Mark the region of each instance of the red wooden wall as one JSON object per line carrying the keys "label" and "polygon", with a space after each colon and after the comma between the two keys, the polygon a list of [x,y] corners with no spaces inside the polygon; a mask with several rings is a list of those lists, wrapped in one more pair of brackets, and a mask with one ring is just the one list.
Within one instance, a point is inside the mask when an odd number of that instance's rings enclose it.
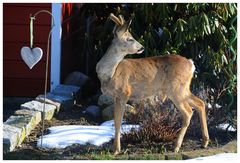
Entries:
{"label": "red wooden wall", "polygon": [[[51,18],[49,14],[43,13],[39,14],[34,22],[34,47],[39,47],[43,49],[43,57],[41,61],[30,70],[21,58],[20,51],[23,46],[29,46],[29,18],[30,14],[33,14],[40,10],[46,10],[51,11],[51,4],[43,3],[39,4],[35,3],[31,4],[32,3],[3,3],[3,96],[20,96],[31,97],[36,96],[44,92],[45,68],[48,34],[51,24]],[[48,86],[49,89],[49,83]]]}

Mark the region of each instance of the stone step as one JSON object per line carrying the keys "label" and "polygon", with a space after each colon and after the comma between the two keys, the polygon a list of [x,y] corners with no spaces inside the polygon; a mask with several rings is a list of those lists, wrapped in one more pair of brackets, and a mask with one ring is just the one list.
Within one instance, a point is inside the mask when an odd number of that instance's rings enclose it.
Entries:
{"label": "stone step", "polygon": [[[42,114],[43,110],[44,103],[37,101],[33,100],[33,101],[28,102],[21,105],[21,109],[24,109],[36,111],[40,111]],[[52,119],[53,116],[56,109],[56,106],[49,104],[45,104],[45,118],[43,119],[48,120]]]}
{"label": "stone step", "polygon": [[3,124],[3,152],[5,153],[13,151],[15,147],[21,144],[25,137],[25,135],[22,131],[22,129],[6,124]]}

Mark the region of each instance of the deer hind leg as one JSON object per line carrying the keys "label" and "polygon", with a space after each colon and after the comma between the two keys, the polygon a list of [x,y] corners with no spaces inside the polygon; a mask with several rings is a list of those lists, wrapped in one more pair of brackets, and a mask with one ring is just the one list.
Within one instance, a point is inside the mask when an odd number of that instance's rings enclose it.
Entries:
{"label": "deer hind leg", "polygon": [[187,129],[190,123],[191,118],[193,113],[192,109],[188,103],[187,102],[183,102],[179,104],[180,103],[175,102],[174,103],[178,109],[179,109],[182,114],[183,118],[183,122],[182,127],[179,134],[175,144],[175,147],[174,152],[178,152],[182,144],[183,139],[185,135]]}
{"label": "deer hind leg", "polygon": [[122,120],[124,113],[125,109],[125,105],[127,101],[126,100],[122,100],[118,98],[115,98],[114,115],[114,119],[115,133],[115,137],[113,145],[113,149],[114,155],[115,155],[119,154],[121,149],[120,138],[120,131]]}
{"label": "deer hind leg", "polygon": [[192,94],[190,95],[190,99],[189,101],[191,102],[189,102],[191,106],[195,107],[199,115],[200,119],[202,135],[202,145],[204,148],[207,147],[209,141],[209,137],[207,125],[206,114],[205,109],[205,105],[203,101],[197,97]]}

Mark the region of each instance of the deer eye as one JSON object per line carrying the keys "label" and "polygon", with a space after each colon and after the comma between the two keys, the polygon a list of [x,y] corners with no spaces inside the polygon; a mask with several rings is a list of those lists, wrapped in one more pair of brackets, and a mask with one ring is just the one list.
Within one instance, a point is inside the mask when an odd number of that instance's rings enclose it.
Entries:
{"label": "deer eye", "polygon": [[127,41],[132,42],[135,40],[131,38],[127,38]]}

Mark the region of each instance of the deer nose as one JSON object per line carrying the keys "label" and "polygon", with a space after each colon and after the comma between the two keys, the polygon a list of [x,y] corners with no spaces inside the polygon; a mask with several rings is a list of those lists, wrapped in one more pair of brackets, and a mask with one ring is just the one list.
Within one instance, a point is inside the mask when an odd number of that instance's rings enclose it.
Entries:
{"label": "deer nose", "polygon": [[142,47],[137,51],[144,51],[144,47]]}
{"label": "deer nose", "polygon": [[143,52],[144,51],[144,47],[142,47],[139,49],[138,50],[137,54],[139,54]]}

